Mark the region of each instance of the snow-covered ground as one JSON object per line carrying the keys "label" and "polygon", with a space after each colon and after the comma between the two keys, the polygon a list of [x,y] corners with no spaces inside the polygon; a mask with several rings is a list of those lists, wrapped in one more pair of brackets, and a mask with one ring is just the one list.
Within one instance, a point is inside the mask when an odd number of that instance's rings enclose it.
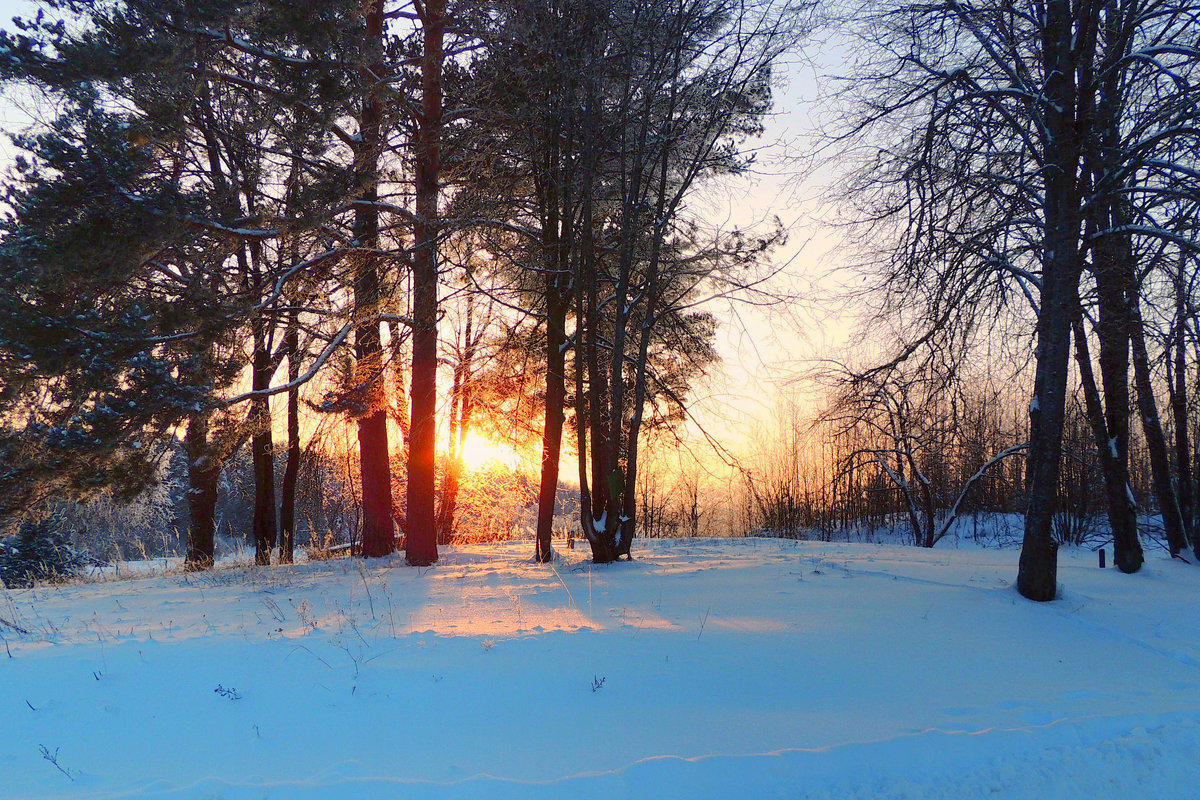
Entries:
{"label": "snow-covered ground", "polygon": [[259,570],[240,568],[4,592],[0,602],[0,797],[631,798],[1194,798],[1200,796],[1200,568],[1156,556],[1135,576],[1099,569],[1091,551],[1063,551],[1060,562],[1061,600],[1033,605],[1015,594],[1015,550],[936,549],[745,539],[639,543],[636,562],[593,568],[577,550],[550,567],[530,564],[528,543],[447,549],[432,570],[406,568],[401,560],[324,562]]}

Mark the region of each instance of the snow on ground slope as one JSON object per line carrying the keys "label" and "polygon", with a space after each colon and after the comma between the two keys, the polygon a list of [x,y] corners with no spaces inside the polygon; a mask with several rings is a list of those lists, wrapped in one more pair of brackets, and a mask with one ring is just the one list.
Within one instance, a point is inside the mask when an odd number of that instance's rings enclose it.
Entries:
{"label": "snow on ground slope", "polygon": [[432,570],[407,569],[400,560],[328,562],[261,570],[234,569],[8,592],[0,596],[0,721],[0,797],[366,798],[1103,798],[1200,796],[1200,568],[1156,558],[1133,577],[1097,568],[1093,552],[1062,552],[1060,601],[1027,603],[1012,588],[1017,553],[748,540],[641,543],[635,562],[593,568],[576,552],[548,567],[530,564],[527,544],[449,548]]}

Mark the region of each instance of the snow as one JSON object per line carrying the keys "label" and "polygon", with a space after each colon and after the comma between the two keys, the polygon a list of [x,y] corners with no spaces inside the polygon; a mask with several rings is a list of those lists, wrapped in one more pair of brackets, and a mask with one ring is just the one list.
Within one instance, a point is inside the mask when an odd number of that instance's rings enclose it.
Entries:
{"label": "snow", "polygon": [[1016,550],[947,549],[744,539],[638,542],[633,562],[592,567],[578,550],[548,566],[531,562],[531,542],[446,548],[434,569],[405,568],[401,557],[375,561],[341,560],[263,569],[240,567],[3,592],[0,629],[9,656],[0,651],[0,792],[11,797],[430,798],[1057,798],[1194,798],[1200,748],[1200,568],[1160,556],[1134,576],[1098,568],[1091,550],[1060,551],[1061,599],[1040,605],[1023,600],[1014,590]]}

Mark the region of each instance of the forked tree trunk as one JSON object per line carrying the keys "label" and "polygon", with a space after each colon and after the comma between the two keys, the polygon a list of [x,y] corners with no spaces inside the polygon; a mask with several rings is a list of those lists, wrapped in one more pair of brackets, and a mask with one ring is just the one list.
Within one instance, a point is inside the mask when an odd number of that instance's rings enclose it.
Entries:
{"label": "forked tree trunk", "polygon": [[424,47],[421,62],[422,109],[415,154],[415,207],[413,268],[413,314],[414,320],[411,383],[411,414],[407,498],[406,562],[415,566],[428,566],[438,559],[435,508],[435,467],[438,277],[437,256],[440,225],[438,202],[441,162],[443,45],[446,5],[445,0],[425,0],[421,16]]}

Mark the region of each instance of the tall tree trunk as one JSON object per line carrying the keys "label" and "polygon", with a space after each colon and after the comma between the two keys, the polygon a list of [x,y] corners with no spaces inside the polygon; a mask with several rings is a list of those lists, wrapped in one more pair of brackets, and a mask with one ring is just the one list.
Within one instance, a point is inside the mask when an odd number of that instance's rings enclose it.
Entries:
{"label": "tall tree trunk", "polygon": [[559,276],[548,272],[547,281],[551,284],[548,288],[546,355],[547,370],[542,462],[536,535],[535,559],[542,564],[551,561],[553,556],[551,544],[553,517],[556,502],[563,427],[565,419],[565,369],[566,319],[569,303],[557,287]]}
{"label": "tall tree trunk", "polygon": [[301,359],[299,344],[297,312],[292,311],[289,320],[285,345],[288,355],[288,382],[290,387],[287,393],[287,447],[286,462],[282,482],[282,494],[280,512],[280,562],[288,565],[294,561],[296,493],[301,452],[299,424],[299,386],[295,385],[299,378]]}
{"label": "tall tree trunk", "polygon": [[[609,420],[610,396],[608,388],[608,375],[601,362],[602,321],[599,314],[597,265],[595,256],[592,212],[590,198],[585,201],[582,235],[584,248],[580,259],[583,275],[578,288],[583,293],[585,316],[576,324],[585,326],[586,342],[586,373],[588,380],[586,423],[580,422],[590,434],[590,458],[591,482],[586,481],[587,464],[586,451],[580,451],[581,488],[588,488],[589,507],[583,510],[585,531],[596,532],[596,520],[605,518],[609,507],[606,480],[612,469]],[[594,537],[588,536],[590,543]]]}
{"label": "tall tree trunk", "polygon": [[545,277],[543,294],[546,308],[546,383],[542,451],[535,543],[535,560],[540,563],[551,562],[553,555],[551,544],[554,511],[556,502],[563,427],[565,419],[565,371],[566,317],[570,307],[570,293],[563,288],[569,279],[569,257],[574,215],[571,208],[570,193],[567,189],[569,156],[563,153],[559,144],[561,126],[557,118],[547,135],[545,173],[540,177],[538,191],[542,214],[541,254]]}
{"label": "tall tree trunk", "polygon": [[[455,367],[450,400],[448,448],[445,461],[443,484],[437,514],[437,541],[439,545],[449,544],[453,537],[457,503],[461,474],[463,469],[462,454],[462,446],[465,436],[465,421],[462,417],[465,403],[464,391],[465,370],[462,358]],[[470,334],[470,322],[468,321],[468,337]]]}
{"label": "tall tree trunk", "polygon": [[486,321],[478,333],[475,326],[475,295],[472,291],[467,297],[467,315],[450,393],[449,436],[444,479],[437,518],[438,534],[438,545],[449,544],[454,534],[457,504],[463,468],[462,452],[474,409],[474,365],[478,345],[487,326]]}
{"label": "tall tree trunk", "polygon": [[411,385],[411,415],[407,494],[406,562],[415,566],[428,566],[438,559],[435,511],[435,468],[438,279],[439,187],[441,165],[443,44],[446,6],[445,0],[426,0],[421,15],[424,46],[421,62],[422,90],[422,110],[416,146],[415,208],[413,270],[413,314],[414,320]]}
{"label": "tall tree trunk", "polygon": [[[656,227],[655,238],[648,268],[650,272],[649,283],[643,299],[645,318],[641,327],[634,379],[634,389],[632,403],[633,410],[629,424],[625,449],[626,457],[622,502],[620,506],[614,501],[610,508],[621,508],[622,512],[615,526],[614,550],[617,556],[629,557],[636,529],[636,487],[638,476],[638,461],[641,429],[647,400],[649,345],[655,321],[654,316],[658,302],[659,262],[663,232]],[[661,198],[657,220],[664,220]]]}
{"label": "tall tree trunk", "polygon": [[1177,482],[1179,506],[1184,529],[1194,548],[1198,541],[1196,537],[1190,438],[1188,424],[1187,323],[1188,319],[1182,274],[1177,277],[1176,296],[1176,316],[1173,355],[1169,368],[1173,374],[1173,379],[1168,382],[1174,432],[1175,458],[1178,478]]}
{"label": "tall tree trunk", "polygon": [[[1132,316],[1135,324],[1132,335],[1134,374],[1137,393],[1137,402],[1152,471],[1156,494],[1167,538],[1168,547],[1172,556],[1178,556],[1187,545],[1182,518],[1172,478],[1166,440],[1158,413],[1153,391],[1153,382],[1138,299],[1131,287],[1129,302]],[[1132,288],[1134,279],[1132,273],[1129,277]]]}
{"label": "tall tree trunk", "polygon": [[[1029,408],[1030,448],[1027,460],[1027,500],[1024,534],[1016,588],[1027,600],[1044,601],[1055,599],[1057,589],[1057,546],[1051,533],[1060,465],[1072,321],[1076,312],[1080,271],[1080,199],[1079,174],[1081,146],[1077,115],[1080,103],[1075,81],[1081,50],[1089,62],[1092,55],[1081,40],[1069,0],[1047,0],[1042,45],[1046,82],[1044,88],[1045,160],[1044,241],[1041,304],[1036,336],[1034,394]],[[1086,20],[1077,20],[1083,28]]]}
{"label": "tall tree trunk", "polygon": [[[625,467],[622,512],[616,523],[614,546],[617,556],[629,558],[636,529],[636,493],[640,436],[647,401],[650,342],[657,320],[662,251],[666,235],[666,221],[674,217],[677,205],[683,195],[677,194],[672,200],[668,196],[670,173],[674,155],[671,143],[674,139],[673,124],[677,99],[676,88],[673,82],[665,114],[667,125],[660,135],[664,142],[658,146],[657,163],[652,166],[657,168],[656,184],[653,189],[655,202],[651,224],[651,245],[647,260],[648,280],[641,301],[644,316],[640,331],[634,374],[634,387],[631,418],[629,422],[625,450]],[[675,47],[672,53],[673,63],[672,74],[681,74],[681,48]],[[623,351],[614,347],[614,360],[623,361]],[[618,507],[614,497],[613,510]]]}
{"label": "tall tree trunk", "polygon": [[[1095,239],[1092,249],[1092,268],[1097,288],[1099,311],[1096,329],[1100,347],[1099,358],[1103,396],[1102,406],[1093,374],[1081,307],[1075,318],[1076,357],[1084,387],[1085,405],[1095,441],[1105,483],[1109,519],[1114,539],[1114,563],[1124,573],[1134,573],[1140,568],[1145,558],[1137,534],[1136,507],[1130,484],[1129,461],[1129,417],[1130,413],[1129,356],[1133,320],[1126,294],[1125,269],[1129,255],[1122,237],[1102,234],[1113,226],[1113,209],[1111,203],[1096,200],[1087,228]],[[1098,184],[1108,171],[1099,154],[1093,171]],[[1109,109],[1108,92],[1102,94],[1100,113],[1110,115],[1116,112]]]}
{"label": "tall tree trunk", "polygon": [[210,569],[214,562],[215,513],[221,464],[209,439],[209,411],[198,414],[190,419],[185,434],[184,447],[188,460],[189,489],[188,494],[189,522],[187,545],[185,559],[185,570],[197,571]]}
{"label": "tall tree trunk", "polygon": [[1085,161],[1094,186],[1086,226],[1091,248],[1092,271],[1096,284],[1099,313],[1095,328],[1099,343],[1099,364],[1103,395],[1103,405],[1096,387],[1081,308],[1074,319],[1077,359],[1084,388],[1086,408],[1104,478],[1109,518],[1114,540],[1114,564],[1125,573],[1137,572],[1145,559],[1137,533],[1136,504],[1131,490],[1129,469],[1130,361],[1129,355],[1133,321],[1126,295],[1125,271],[1129,260],[1128,238],[1111,234],[1117,212],[1114,181],[1120,167],[1114,161],[1120,148],[1120,124],[1126,100],[1116,64],[1128,39],[1126,7],[1110,0],[1102,5],[1101,22],[1109,46],[1103,53],[1095,91],[1096,101],[1093,131],[1085,141]]}
{"label": "tall tree trunk", "polygon": [[[597,398],[594,379],[597,374],[595,349],[596,345],[595,285],[596,281],[591,224],[592,220],[590,189],[584,188],[581,226],[582,252],[575,263],[574,294],[576,317],[575,376],[576,413],[575,418],[577,458],[580,499],[580,524],[585,537],[590,543],[596,540],[592,491],[588,473],[589,455],[589,429],[592,433],[594,454],[594,437],[599,427],[597,420],[598,407],[603,401]],[[588,382],[585,392],[585,374]]]}
{"label": "tall tree trunk", "polygon": [[[1195,506],[1200,506],[1200,438],[1192,435],[1191,473],[1194,480],[1192,494]],[[1192,546],[1195,557],[1200,561],[1200,508],[1195,508],[1192,524]],[[1194,331],[1193,340],[1196,350],[1196,373],[1193,384],[1200,388],[1200,331]],[[1189,431],[1194,434],[1194,428]],[[1194,310],[1191,316],[1195,317]]]}
{"label": "tall tree trunk", "polygon": [[[1107,499],[1107,513],[1114,539],[1114,562],[1121,571],[1131,573],[1139,569],[1144,559],[1141,546],[1137,536],[1136,507],[1130,486],[1128,462],[1128,441],[1127,422],[1124,440],[1109,427],[1092,368],[1091,359],[1081,314],[1074,324],[1077,365],[1079,369],[1087,414],[1092,430],[1103,475]],[[1126,379],[1124,398],[1128,406],[1128,388]]]}
{"label": "tall tree trunk", "polygon": [[[264,394],[251,398],[251,423],[252,429],[251,450],[255,487],[253,530],[256,565],[269,565],[277,536],[277,524],[274,473],[274,452],[271,415],[269,397]],[[273,369],[265,330],[266,324],[260,317],[254,321],[252,365],[252,388],[256,391],[263,391],[269,388]]]}
{"label": "tall tree trunk", "polygon": [[362,393],[363,400],[358,419],[358,433],[363,514],[362,518],[361,555],[368,557],[385,556],[395,551],[395,545],[382,346],[378,316],[381,304],[381,259],[373,252],[379,245],[378,164],[381,145],[382,89],[376,86],[384,74],[383,53],[384,13],[383,0],[370,0],[365,11],[366,39],[369,63],[363,70],[364,80],[372,84],[361,109],[360,134],[355,168],[361,189],[361,203],[355,208],[354,239],[363,250],[359,255],[354,279],[355,309],[361,321],[355,332],[356,366],[356,390]]}

